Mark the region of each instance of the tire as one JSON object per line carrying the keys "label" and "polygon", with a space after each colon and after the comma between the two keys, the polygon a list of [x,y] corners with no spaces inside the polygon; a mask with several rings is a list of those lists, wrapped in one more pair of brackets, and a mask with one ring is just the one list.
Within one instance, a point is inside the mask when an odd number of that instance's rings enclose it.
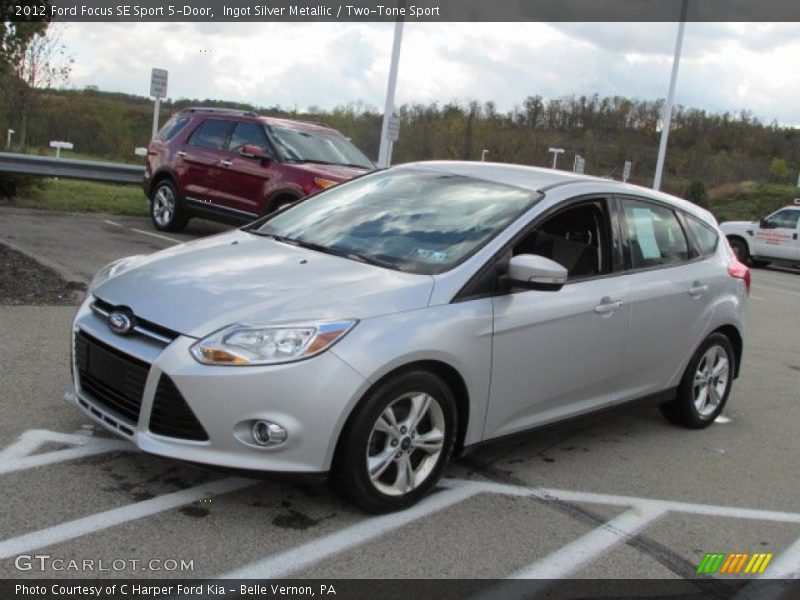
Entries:
{"label": "tire", "polygon": [[156,183],[152,190],[150,206],[150,215],[153,226],[159,231],[178,232],[185,228],[189,220],[183,200],[178,193],[174,184],[169,179],[162,179]]}
{"label": "tire", "polygon": [[279,211],[283,209],[289,205],[297,202],[298,198],[288,197],[282,197],[272,202],[269,209],[269,214]]}
{"label": "tire", "polygon": [[700,429],[709,426],[723,410],[729,396],[735,371],[735,356],[731,342],[726,336],[720,333],[713,333],[702,343],[690,360],[677,391],[676,398],[660,406],[662,414],[673,423],[692,429]]}
{"label": "tire", "polygon": [[332,473],[332,483],[342,495],[366,511],[377,514],[399,510],[415,504],[436,485],[452,453],[457,425],[455,400],[449,387],[438,377],[428,371],[411,371],[391,378],[366,395],[342,432]]}
{"label": "tire", "polygon": [[731,247],[738,261],[746,265],[749,262],[750,256],[748,244],[740,238],[736,237],[730,237],[728,240]]}

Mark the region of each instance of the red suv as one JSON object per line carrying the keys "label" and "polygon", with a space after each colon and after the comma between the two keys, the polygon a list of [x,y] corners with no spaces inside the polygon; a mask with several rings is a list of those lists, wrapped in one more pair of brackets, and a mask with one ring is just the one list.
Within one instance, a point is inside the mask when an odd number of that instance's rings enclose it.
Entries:
{"label": "red suv", "polygon": [[150,200],[150,213],[154,227],[164,231],[180,231],[193,216],[236,224],[250,221],[317,191],[326,188],[375,168],[374,164],[344,136],[335,130],[314,123],[263,117],[251,112],[200,107],[185,109],[173,116],[150,143],[143,183],[145,194]]}

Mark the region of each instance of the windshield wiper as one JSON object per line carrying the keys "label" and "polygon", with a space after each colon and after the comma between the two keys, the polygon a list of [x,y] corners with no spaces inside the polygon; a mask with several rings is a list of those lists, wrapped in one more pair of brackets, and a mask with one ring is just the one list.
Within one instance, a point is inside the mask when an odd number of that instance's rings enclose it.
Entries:
{"label": "windshield wiper", "polygon": [[368,264],[400,271],[402,270],[400,266],[393,262],[362,254],[353,252],[349,252],[341,255],[347,258]]}
{"label": "windshield wiper", "polygon": [[376,266],[402,271],[401,267],[395,263],[385,260],[351,251],[328,247],[323,245],[296,238],[292,238],[273,233],[268,233],[256,231],[251,231],[251,233],[262,236],[271,238],[277,241],[291,245],[305,248],[327,254],[341,257]]}

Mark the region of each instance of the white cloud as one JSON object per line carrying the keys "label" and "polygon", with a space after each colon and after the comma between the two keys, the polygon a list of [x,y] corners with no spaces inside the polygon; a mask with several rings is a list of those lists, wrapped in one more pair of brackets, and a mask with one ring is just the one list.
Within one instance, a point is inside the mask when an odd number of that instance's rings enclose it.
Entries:
{"label": "white cloud", "polygon": [[[152,66],[170,70],[169,97],[212,98],[300,108],[315,105],[325,108],[358,100],[382,108],[394,27],[391,23],[356,24],[182,23],[144,24],[70,23],[64,39],[76,59],[73,75],[74,86],[96,85],[101,89],[146,95]],[[410,102],[493,101],[503,111],[523,101],[526,96],[538,94],[550,98],[573,94],[621,95],[649,100],[666,95],[677,24],[673,23],[406,23],[397,93],[397,104]],[[687,23],[676,101],[684,105],[717,112],[749,109],[761,118],[789,124],[800,122],[796,95],[800,85],[800,23]]]}

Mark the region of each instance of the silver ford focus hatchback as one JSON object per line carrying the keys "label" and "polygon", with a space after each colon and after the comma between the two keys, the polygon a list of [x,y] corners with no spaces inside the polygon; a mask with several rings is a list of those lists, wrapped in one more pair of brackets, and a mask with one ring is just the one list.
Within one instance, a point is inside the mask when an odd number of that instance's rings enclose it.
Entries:
{"label": "silver ford focus hatchback", "polygon": [[215,466],[291,474],[324,475],[349,498],[370,512],[401,509],[417,501],[435,486],[449,458],[476,444],[641,398],[657,401],[667,419],[695,429],[711,424],[724,407],[741,362],[749,270],[734,257],[711,214],[689,202],[632,185],[551,170],[488,163],[426,162],[393,167],[337,186],[238,230],[113,263],[98,272],[74,321],[72,344],[75,391],[66,396],[95,421],[149,453]]}

